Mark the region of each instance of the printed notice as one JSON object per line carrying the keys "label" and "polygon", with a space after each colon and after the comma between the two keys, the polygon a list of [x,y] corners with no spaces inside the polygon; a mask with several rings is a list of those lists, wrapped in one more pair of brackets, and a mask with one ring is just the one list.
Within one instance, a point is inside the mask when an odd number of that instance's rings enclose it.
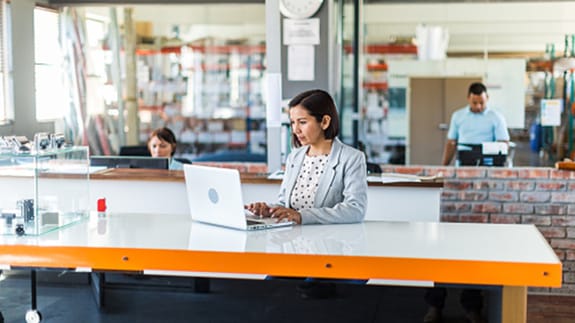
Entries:
{"label": "printed notice", "polygon": [[266,123],[267,127],[279,127],[281,123],[280,119],[282,106],[281,101],[281,73],[267,73],[267,92]]}
{"label": "printed notice", "polygon": [[560,99],[546,99],[541,101],[541,126],[559,126],[561,123],[561,114],[563,106],[563,101]]}
{"label": "printed notice", "polygon": [[287,62],[287,67],[288,71],[287,76],[288,80],[293,81],[314,81],[315,59],[314,55],[315,51],[313,45],[288,45]]}
{"label": "printed notice", "polygon": [[283,45],[316,45],[320,44],[320,38],[319,31],[320,29],[319,18],[313,18],[311,19],[298,20],[292,19],[284,19],[283,32]]}

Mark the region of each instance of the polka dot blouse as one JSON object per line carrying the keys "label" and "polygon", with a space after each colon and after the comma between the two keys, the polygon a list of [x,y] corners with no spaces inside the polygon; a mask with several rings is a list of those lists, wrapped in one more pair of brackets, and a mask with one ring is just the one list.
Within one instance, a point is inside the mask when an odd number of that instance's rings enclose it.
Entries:
{"label": "polka dot blouse", "polygon": [[317,190],[320,177],[323,173],[328,159],[328,155],[310,156],[306,155],[305,157],[290,198],[290,206],[297,211],[304,209],[313,207],[315,196]]}

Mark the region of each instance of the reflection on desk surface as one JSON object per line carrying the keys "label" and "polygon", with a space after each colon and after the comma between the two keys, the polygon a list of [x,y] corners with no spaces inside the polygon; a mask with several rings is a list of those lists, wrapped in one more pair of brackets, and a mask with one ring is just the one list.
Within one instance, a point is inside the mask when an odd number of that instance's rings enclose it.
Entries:
{"label": "reflection on desk surface", "polygon": [[363,224],[348,225],[344,231],[342,226],[334,226],[316,225],[285,227],[258,231],[246,231],[230,229],[197,222],[193,222],[191,226],[189,244],[189,250],[196,250],[240,252],[254,252],[308,254],[329,254],[333,255],[362,254],[366,249],[366,243]]}
{"label": "reflection on desk surface", "polygon": [[266,244],[266,251],[293,254],[324,254],[339,255],[364,254],[367,248],[367,243],[363,223],[346,225],[344,231],[342,225],[313,225],[297,226],[289,230],[273,232],[268,232]]}
{"label": "reflection on desk surface", "polygon": [[93,213],[89,219],[40,236],[0,236],[0,246],[23,245],[98,248],[121,248],[265,253],[351,255],[355,256],[442,259],[536,263],[559,263],[558,258],[534,225],[460,223],[388,222],[366,222],[358,224],[336,225],[308,225],[266,230],[258,232],[246,232],[193,222],[188,214],[180,215],[145,214],[112,214],[103,219]]}

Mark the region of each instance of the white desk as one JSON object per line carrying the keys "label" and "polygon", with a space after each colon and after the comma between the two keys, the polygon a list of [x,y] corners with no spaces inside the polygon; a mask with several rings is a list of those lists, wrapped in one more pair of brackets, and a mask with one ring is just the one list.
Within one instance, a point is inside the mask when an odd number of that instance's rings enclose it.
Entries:
{"label": "white desk", "polygon": [[557,287],[561,285],[562,265],[539,231],[532,225],[377,222],[347,225],[313,225],[256,232],[245,232],[193,223],[187,215],[112,214],[103,220],[93,215],[90,219],[42,236],[0,237],[0,265],[4,268],[20,267],[39,268],[63,268],[81,271],[136,271],[180,275],[209,273],[225,277],[239,276],[253,278],[262,278],[267,275],[282,276],[378,280],[432,281],[436,283],[503,286],[501,322],[526,322],[526,286]]}

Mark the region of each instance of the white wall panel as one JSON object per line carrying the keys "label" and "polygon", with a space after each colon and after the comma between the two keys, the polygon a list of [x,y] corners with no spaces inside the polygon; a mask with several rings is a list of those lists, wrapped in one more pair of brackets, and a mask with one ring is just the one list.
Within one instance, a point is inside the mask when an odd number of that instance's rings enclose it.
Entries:
{"label": "white wall panel", "polygon": [[388,41],[398,36],[405,37],[415,36],[415,27],[421,23],[446,27],[450,34],[449,52],[482,52],[486,49],[490,52],[544,51],[546,43],[554,43],[557,51],[563,52],[565,34],[575,33],[575,20],[572,13],[575,12],[575,2],[567,2],[491,3],[394,4],[390,5],[382,4],[367,4],[364,15],[367,28],[367,42],[377,42]]}
{"label": "white wall panel", "polygon": [[[415,27],[420,23],[444,26],[450,31],[449,52],[534,52],[541,52],[545,50],[545,44],[554,43],[558,52],[563,52],[564,35],[575,33],[575,20],[573,16],[575,9],[575,1],[542,2],[452,3],[364,4],[367,43],[387,42],[398,37],[414,37]],[[265,30],[265,8],[263,4],[243,4],[239,5],[221,4],[197,5],[140,5],[134,6],[135,21],[152,21],[155,34],[169,36],[172,25],[195,26],[188,28],[182,28],[181,33],[195,37],[202,37],[233,34],[233,38],[252,37],[263,34]],[[89,9],[107,15],[107,7],[97,7]],[[239,24],[244,26],[230,31],[225,26]]]}

